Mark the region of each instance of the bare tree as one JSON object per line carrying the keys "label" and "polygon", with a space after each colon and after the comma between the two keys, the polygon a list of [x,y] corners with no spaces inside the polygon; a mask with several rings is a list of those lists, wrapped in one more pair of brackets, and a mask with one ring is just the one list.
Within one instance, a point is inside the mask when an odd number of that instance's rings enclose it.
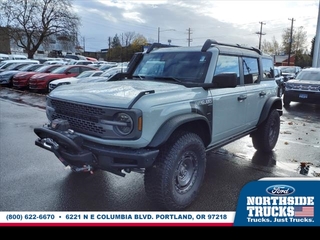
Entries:
{"label": "bare tree", "polygon": [[19,47],[23,48],[28,53],[28,58],[32,58],[42,43],[44,43],[53,36],[58,36],[65,41],[77,41],[76,38],[80,21],[76,14],[73,13],[71,4],[72,0],[2,0],[0,4],[0,26],[6,27],[8,30],[10,39]]}
{"label": "bare tree", "polygon": [[296,29],[293,29],[292,36],[292,40],[291,37],[291,29],[289,28],[285,29],[282,35],[282,42],[284,51],[288,54],[289,53],[290,45],[290,41],[291,43],[291,51],[292,53],[296,53],[298,50],[305,51],[306,49],[307,36],[307,32],[305,31],[304,30],[303,26],[301,26]]}
{"label": "bare tree", "polygon": [[125,43],[124,47],[125,45],[126,47],[130,45],[135,37],[136,36],[135,32],[125,32],[124,34],[125,40],[124,38]]}
{"label": "bare tree", "polygon": [[279,55],[281,52],[281,48],[279,44],[275,38],[274,35],[271,42],[270,42],[266,40],[264,40],[261,47],[262,51],[268,54],[273,55]]}

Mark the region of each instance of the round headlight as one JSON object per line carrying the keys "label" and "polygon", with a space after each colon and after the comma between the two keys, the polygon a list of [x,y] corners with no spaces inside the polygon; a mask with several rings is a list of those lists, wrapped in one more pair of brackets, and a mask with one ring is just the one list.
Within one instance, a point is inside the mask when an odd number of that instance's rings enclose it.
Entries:
{"label": "round headlight", "polygon": [[116,132],[122,135],[127,135],[131,133],[133,129],[133,121],[131,117],[128,114],[124,113],[118,113],[115,117],[115,119],[114,120],[118,122],[116,126],[114,126]]}

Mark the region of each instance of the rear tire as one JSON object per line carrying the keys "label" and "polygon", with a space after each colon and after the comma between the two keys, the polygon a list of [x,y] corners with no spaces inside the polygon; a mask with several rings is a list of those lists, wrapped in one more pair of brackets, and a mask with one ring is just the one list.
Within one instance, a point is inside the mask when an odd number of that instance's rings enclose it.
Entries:
{"label": "rear tire", "polygon": [[251,135],[254,148],[259,151],[266,152],[271,152],[275,146],[277,142],[280,130],[280,116],[276,109],[274,109],[270,111],[269,115],[265,121],[261,124],[255,132]]}
{"label": "rear tire", "polygon": [[197,196],[204,179],[206,164],[206,153],[204,145],[201,139],[197,134],[183,131],[175,133],[170,139],[161,149],[159,154],[153,166],[146,169],[144,179],[145,189],[147,196],[163,210],[182,210],[191,204]]}

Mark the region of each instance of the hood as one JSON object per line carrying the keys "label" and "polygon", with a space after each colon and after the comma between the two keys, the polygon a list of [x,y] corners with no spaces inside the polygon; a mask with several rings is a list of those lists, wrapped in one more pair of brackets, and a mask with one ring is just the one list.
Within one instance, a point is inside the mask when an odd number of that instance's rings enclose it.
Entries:
{"label": "hood", "polygon": [[294,79],[287,81],[288,84],[299,85],[320,85],[320,81],[312,80],[303,80]]}
{"label": "hood", "polygon": [[46,76],[50,74],[48,73],[37,73],[33,75],[32,78],[41,78]]}
{"label": "hood", "polygon": [[288,89],[299,90],[310,91],[314,91],[319,92],[320,90],[320,81],[310,80],[301,80],[293,79],[295,80],[291,80],[287,81],[286,86]]}
{"label": "hood", "polygon": [[22,77],[30,75],[36,74],[36,72],[20,72],[15,75],[17,77]]}
{"label": "hood", "polygon": [[65,77],[67,78],[63,78],[51,81],[52,84],[58,84],[64,82],[72,82],[78,80],[76,77]]}
{"label": "hood", "polygon": [[53,98],[62,99],[74,102],[91,103],[89,104],[104,106],[110,106],[114,107],[127,108],[133,101],[141,92],[150,91],[154,90],[156,94],[166,93],[172,91],[177,91],[177,93],[183,92],[184,95],[186,95],[186,87],[182,85],[165,82],[146,81],[134,80],[125,80],[121,81],[101,82],[87,83],[80,84],[63,85],[57,88],[53,91],[49,93],[49,96]]}
{"label": "hood", "polygon": [[19,72],[19,70],[6,70],[8,71],[1,72],[0,75],[11,75]]}

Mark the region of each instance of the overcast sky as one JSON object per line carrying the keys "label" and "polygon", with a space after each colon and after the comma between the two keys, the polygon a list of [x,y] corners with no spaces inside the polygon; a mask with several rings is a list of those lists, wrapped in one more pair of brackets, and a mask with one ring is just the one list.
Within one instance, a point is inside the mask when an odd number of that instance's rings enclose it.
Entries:
{"label": "overcast sky", "polygon": [[116,33],[119,37],[126,32],[132,32],[143,35],[150,42],[157,42],[159,37],[161,43],[168,43],[169,39],[173,45],[190,46],[202,45],[208,38],[217,40],[219,42],[243,44],[247,46],[258,47],[260,27],[262,26],[262,40],[271,41],[274,36],[281,45],[283,30],[291,27],[291,19],[294,19],[293,24],[294,28],[302,27],[307,33],[309,47],[316,32],[320,0],[304,0],[298,1],[282,0],[270,0],[266,1],[260,0],[242,1],[214,0],[92,0],[73,0],[74,9],[81,19],[80,35],[81,45],[85,47],[85,51],[98,51],[108,47],[108,37],[113,38]]}

